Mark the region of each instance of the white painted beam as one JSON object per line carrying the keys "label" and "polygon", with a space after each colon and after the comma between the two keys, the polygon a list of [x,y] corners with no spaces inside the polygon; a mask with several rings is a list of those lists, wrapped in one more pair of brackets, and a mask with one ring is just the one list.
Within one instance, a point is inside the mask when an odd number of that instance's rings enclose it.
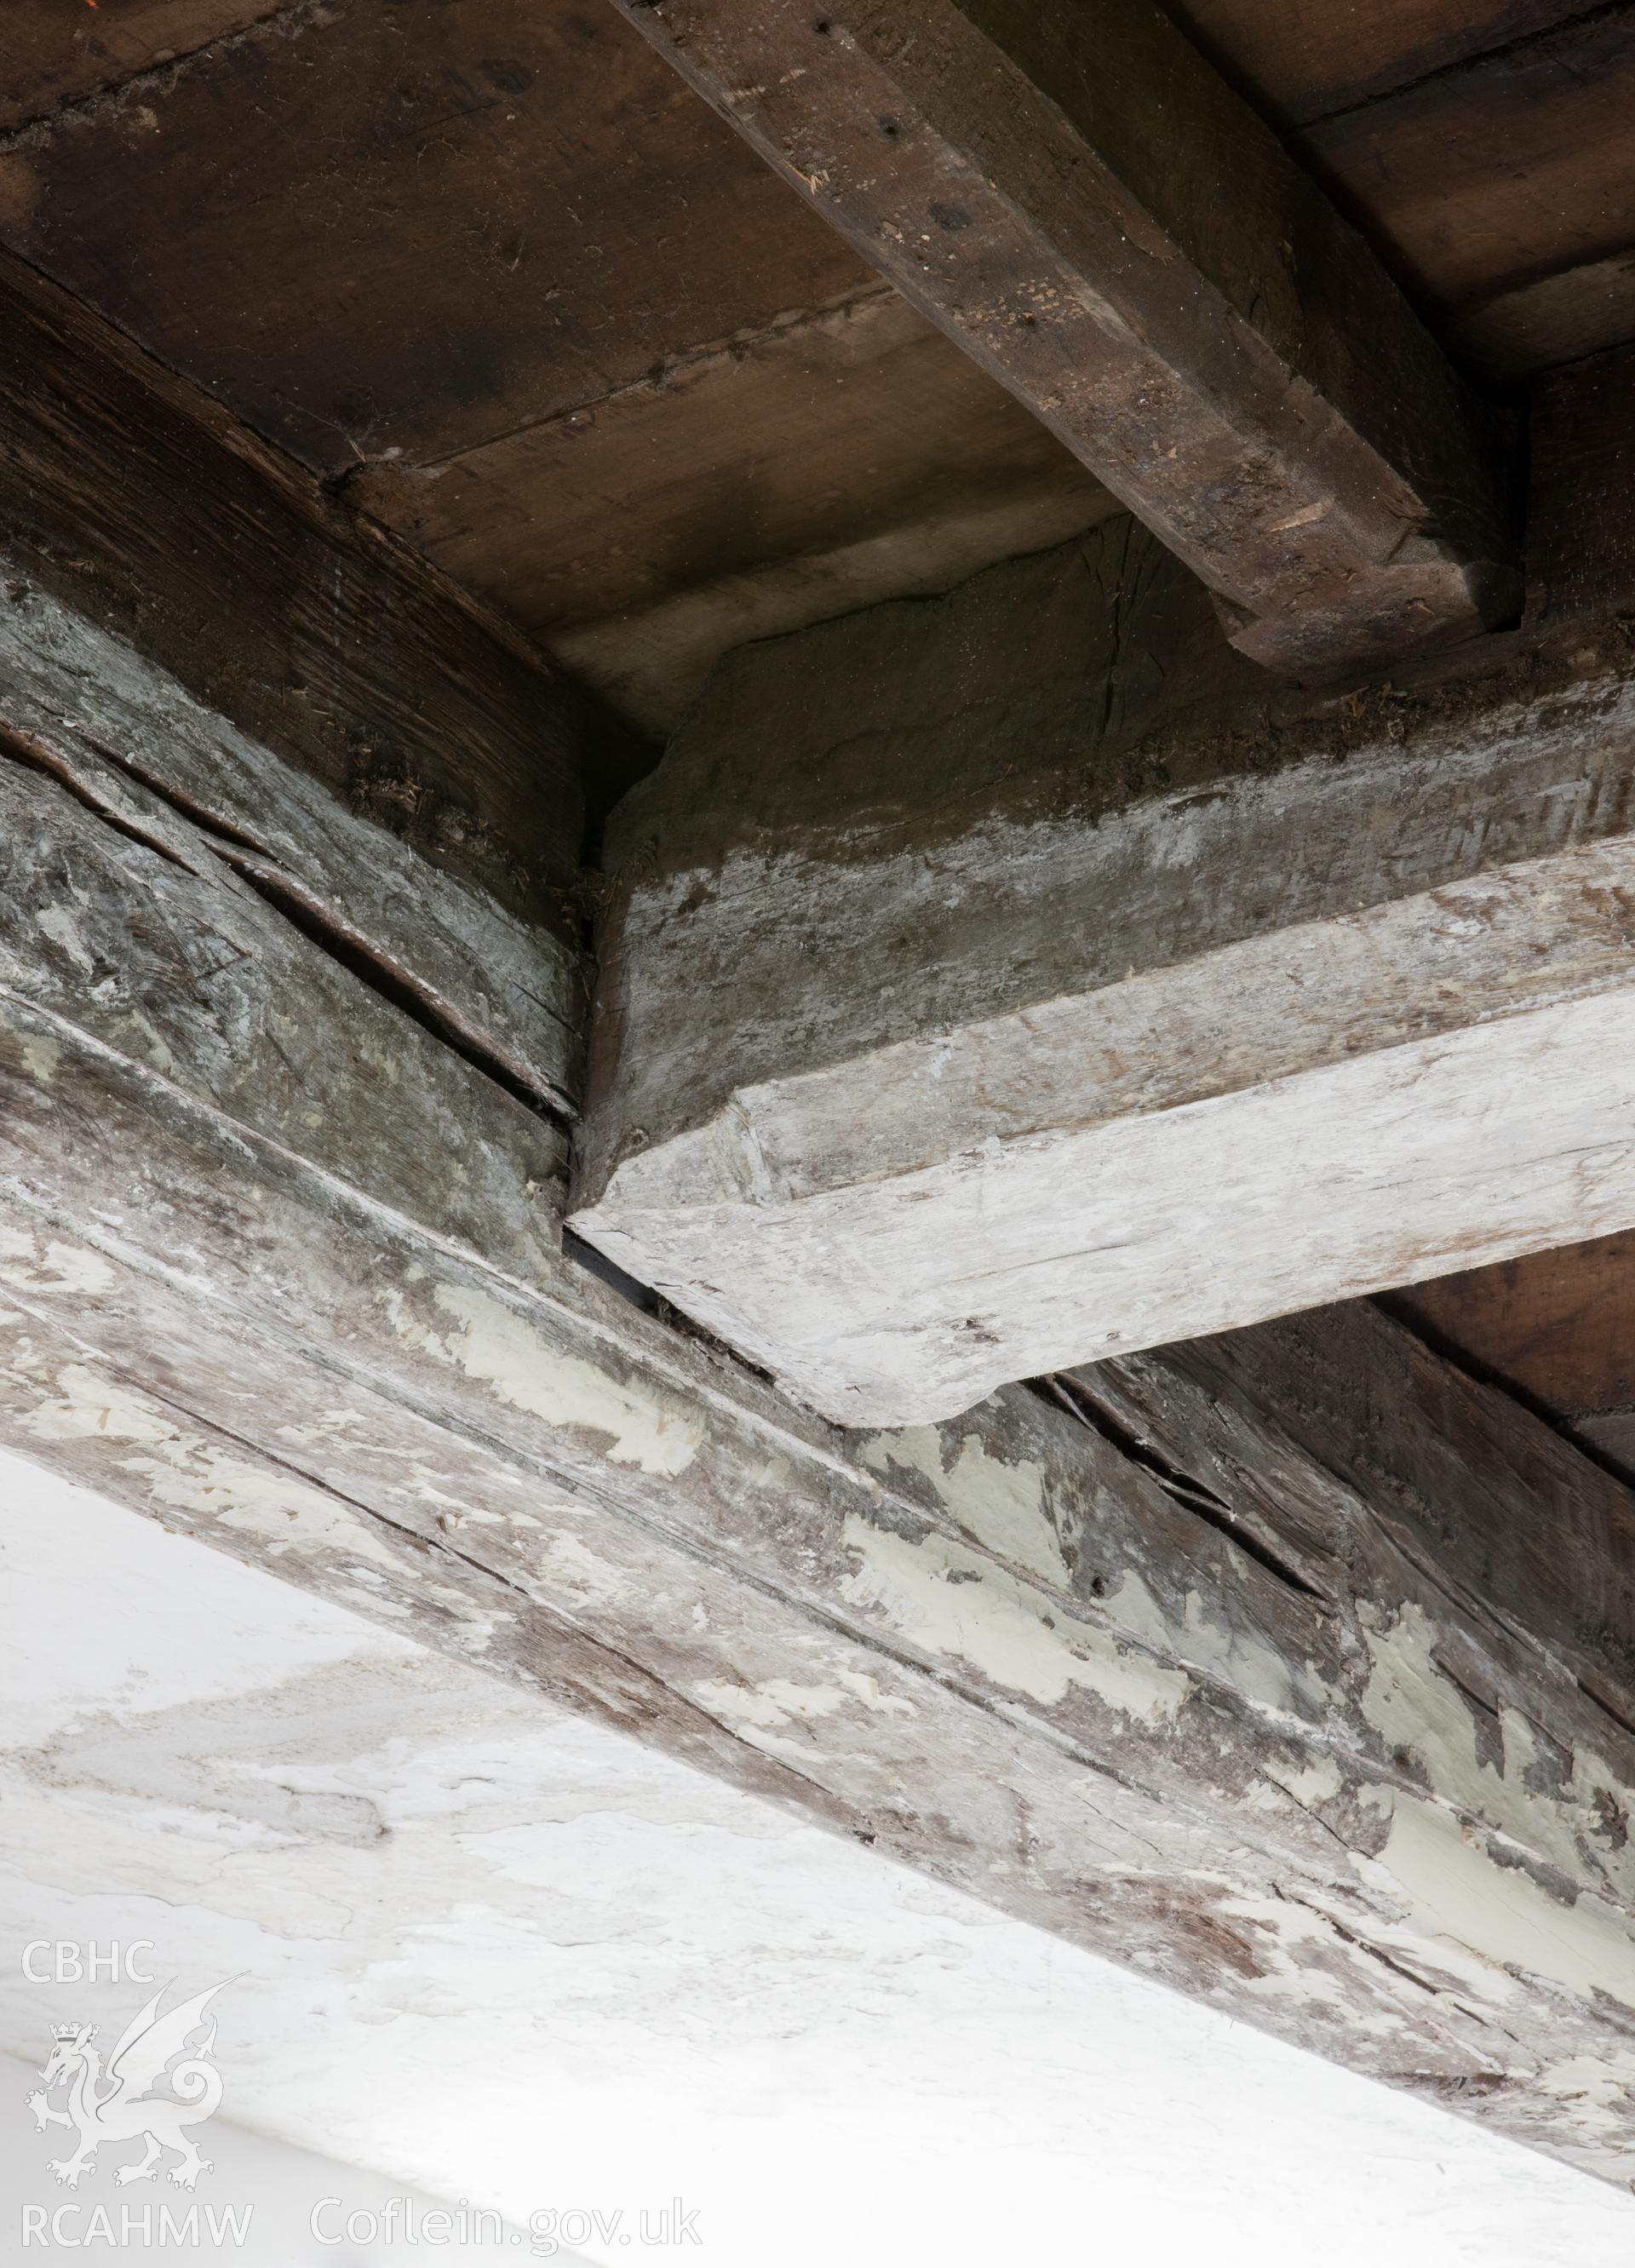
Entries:
{"label": "white painted beam", "polygon": [[1237,1325],[1635,1224],[1635,676],[1617,627],[1491,655],[1469,674],[1320,700],[1270,699],[1226,652],[1197,589],[1123,523],[1063,552],[994,570],[943,600],[879,608],[728,658],[659,770],[621,808],[575,1227],[836,1422],[896,1425],[951,1417],[1005,1381]]}
{"label": "white painted beam", "polygon": [[[1391,1467],[1371,1472],[1337,1406],[1315,1452],[1238,1381],[1199,1379],[1170,1357],[1062,1381],[1058,1398],[1009,1388],[968,1418],[895,1432],[837,1432],[696,1339],[635,1309],[563,1259],[558,1246],[557,1136],[254,892],[190,822],[124,773],[128,800],[111,807],[0,751],[0,1424],[33,1457],[159,1521],[562,1702],[1353,2068],[1469,2110],[1495,2129],[1617,2180],[1635,2178],[1635,1611],[1610,1579],[1586,1592],[1583,1571],[1635,1565],[1635,1502],[1612,1478],[1501,1400],[1447,1373],[1381,1317],[1344,1355],[1369,1381],[1365,1405],[1412,1435]],[[1457,1455],[1432,1485],[1417,1363],[1431,1360]],[[1576,1506],[1572,1551],[1537,1553],[1563,1503]]]}

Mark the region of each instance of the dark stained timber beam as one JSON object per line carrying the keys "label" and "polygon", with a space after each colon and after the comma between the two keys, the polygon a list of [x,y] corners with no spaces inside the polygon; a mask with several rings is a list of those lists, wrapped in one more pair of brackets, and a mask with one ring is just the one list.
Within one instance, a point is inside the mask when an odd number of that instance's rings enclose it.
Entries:
{"label": "dark stained timber beam", "polygon": [[[587,770],[594,789],[594,754],[570,691],[527,641],[375,524],[349,513],[318,482],[14,256],[0,252],[0,608],[26,592],[47,592],[91,628],[132,644],[215,717],[328,789],[345,812],[377,821],[438,869],[528,923],[561,928],[578,867]],[[77,665],[58,642],[55,660],[71,674]]]}
{"label": "dark stained timber beam", "polygon": [[[143,779],[163,761],[164,715],[111,759],[71,739],[0,743],[0,1428],[24,1452],[175,1528],[602,1719],[1281,2036],[1616,2181],[1635,2178],[1635,1498],[1524,1412],[1451,1372],[1381,1315],[1352,1316],[1012,1387],[952,1423],[842,1432],[577,1268],[560,1249],[561,1130],[381,993],[238,864],[239,846]],[[263,755],[263,791],[289,814],[276,759]]]}
{"label": "dark stained timber beam", "polygon": [[943,598],[885,606],[727,657],[653,772],[617,813],[574,1223],[581,1234],[837,1423],[903,1424],[950,1418],[1006,1381],[1219,1330],[1635,1225],[1635,655],[1625,620],[1568,623],[1535,643],[1503,638],[1459,676],[1447,662],[1353,693],[1271,697],[1220,637],[1200,586],[1123,518],[1069,548],[991,570]]}
{"label": "dark stained timber beam", "polygon": [[1279,670],[1310,676],[1499,625],[1518,611],[1521,587],[1478,411],[1373,254],[1152,0],[615,0],[623,14],[893,284],[1027,405],[1219,595],[1241,651]]}

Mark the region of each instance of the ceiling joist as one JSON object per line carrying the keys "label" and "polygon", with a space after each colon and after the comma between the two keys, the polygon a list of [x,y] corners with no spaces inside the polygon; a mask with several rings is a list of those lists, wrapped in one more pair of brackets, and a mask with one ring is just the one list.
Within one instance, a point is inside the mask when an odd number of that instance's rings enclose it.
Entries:
{"label": "ceiling joist", "polygon": [[1221,598],[1240,649],[1278,670],[1317,674],[1497,626],[1518,610],[1521,584],[1480,414],[1376,258],[1265,127],[1150,0],[1113,0],[1093,10],[1004,0],[616,0],[630,20],[898,289],[1027,405]]}

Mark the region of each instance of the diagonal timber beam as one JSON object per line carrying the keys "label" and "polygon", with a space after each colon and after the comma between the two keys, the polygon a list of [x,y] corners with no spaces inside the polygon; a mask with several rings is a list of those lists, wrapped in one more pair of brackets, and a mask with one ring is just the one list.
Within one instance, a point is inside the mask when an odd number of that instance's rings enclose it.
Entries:
{"label": "diagonal timber beam", "polygon": [[570,915],[594,749],[578,703],[536,652],[380,530],[341,511],[317,483],[73,299],[0,254],[0,743],[11,757],[53,771],[110,817],[144,798],[163,835],[166,810],[186,814],[247,884],[319,932],[423,1020],[542,1108],[571,1116],[581,1086],[582,986]]}
{"label": "diagonal timber beam", "polygon": [[[1213,1349],[1176,1349],[1003,1390],[960,1419],[897,1431],[838,1431],[572,1264],[561,1249],[562,1129],[379,989],[239,864],[239,845],[163,788],[166,725],[129,719],[118,760],[41,717],[0,745],[0,1427],[26,1453],[166,1524],[608,1722],[1277,2033],[1613,2180],[1635,2178],[1635,1497],[1525,1413],[1449,1370],[1382,1316],[1315,1318]],[[277,758],[260,751],[260,794],[292,812]],[[393,950],[414,962],[410,909]]]}
{"label": "diagonal timber beam", "polygon": [[[587,770],[595,785],[595,751],[570,692],[527,640],[374,523],[350,514],[310,475],[16,257],[0,251],[0,611],[28,592],[48,593],[92,630],[129,641],[223,725],[275,751],[342,806],[413,846],[420,866],[448,873],[525,923],[564,928],[563,905],[576,878]],[[53,663],[70,674],[77,664],[59,641]]]}
{"label": "diagonal timber beam", "polygon": [[1477,410],[1374,254],[1152,0],[615,0],[622,13],[755,148],[908,298],[1032,410],[1219,595],[1241,651],[1278,669],[1307,675],[1494,627],[1519,611],[1521,585]]}
{"label": "diagonal timber beam", "polygon": [[727,657],[655,771],[618,813],[575,1227],[836,1422],[895,1424],[946,1418],[1006,1381],[1635,1225],[1635,662],[1622,620],[1566,627],[1536,644],[1496,640],[1478,665],[1338,696],[1265,696],[1214,629],[1204,592],[1138,527],[1121,519],[1064,550],[993,569],[943,599],[886,606]]}

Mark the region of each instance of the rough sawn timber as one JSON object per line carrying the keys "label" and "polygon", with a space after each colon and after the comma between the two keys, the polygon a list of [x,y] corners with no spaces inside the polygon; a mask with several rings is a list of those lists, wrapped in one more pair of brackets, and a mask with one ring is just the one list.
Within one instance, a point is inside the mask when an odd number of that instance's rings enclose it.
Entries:
{"label": "rough sawn timber", "polygon": [[837,0],[821,8],[780,0],[615,0],[623,15],[898,289],[1025,403],[1222,598],[1236,644],[1262,663],[1312,674],[1497,626],[1519,610],[1520,582],[1478,412],[1380,262],[1258,119],[1150,0]]}
{"label": "rough sawn timber", "polygon": [[[563,1260],[554,1128],[359,980],[219,855],[217,838],[116,765],[50,768],[0,749],[0,1423],[26,1453],[154,1518],[602,1719],[1318,2052],[1453,2106],[1609,2179],[1635,2176],[1634,1633],[1624,1577],[1635,1560],[1635,1498],[1523,1412],[1447,1373],[1382,1318],[1337,1358],[1403,1438],[1370,1445],[1344,1396],[1287,1430],[1256,1399],[1254,1342],[1200,1390],[1187,1351],[1000,1393],[954,1424],[841,1433]],[[1574,1535],[1620,1575],[1580,1611],[1565,1580],[1541,1594],[1523,1551],[1572,1506]],[[1436,1469],[1410,1365],[1429,1365],[1457,1460]],[[1506,1538],[1472,1558],[1478,1519]]]}
{"label": "rough sawn timber", "polygon": [[1498,640],[1482,666],[1334,696],[1263,696],[1212,628],[1202,589],[1126,519],[1061,551],[994,569],[940,600],[885,606],[726,658],[665,757],[615,814],[576,1229],[837,1423],[911,1423],[949,1417],[1005,1381],[1635,1226],[1635,674],[1627,623],[1567,627],[1536,646]]}

